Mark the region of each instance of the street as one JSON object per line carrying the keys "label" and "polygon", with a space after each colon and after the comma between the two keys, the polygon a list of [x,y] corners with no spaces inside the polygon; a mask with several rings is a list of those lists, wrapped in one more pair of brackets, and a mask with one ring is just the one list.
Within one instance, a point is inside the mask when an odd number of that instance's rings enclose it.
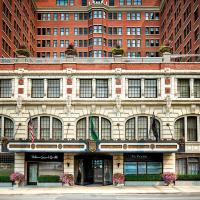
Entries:
{"label": "street", "polygon": [[168,199],[177,200],[200,200],[200,193],[180,193],[178,194],[63,194],[35,195],[2,195],[0,196],[0,200],[49,200],[81,200],[85,199],[90,200],[132,200],[162,200],[170,200]]}

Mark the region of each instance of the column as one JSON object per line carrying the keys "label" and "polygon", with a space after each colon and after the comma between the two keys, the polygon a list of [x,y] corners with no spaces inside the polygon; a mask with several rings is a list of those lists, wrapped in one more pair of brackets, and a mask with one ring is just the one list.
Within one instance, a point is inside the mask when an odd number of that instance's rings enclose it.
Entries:
{"label": "column", "polygon": [[14,172],[18,172],[24,174],[25,176],[25,153],[15,153],[14,169]]}
{"label": "column", "polygon": [[113,155],[113,174],[118,173],[122,173],[123,175],[123,154],[116,154],[118,155]]}
{"label": "column", "polygon": [[64,173],[72,174],[74,177],[74,155],[73,154],[65,153],[64,154]]}
{"label": "column", "polygon": [[164,174],[166,172],[174,172],[175,174],[175,161],[176,161],[175,157],[175,153],[164,153],[163,156],[163,170]]}

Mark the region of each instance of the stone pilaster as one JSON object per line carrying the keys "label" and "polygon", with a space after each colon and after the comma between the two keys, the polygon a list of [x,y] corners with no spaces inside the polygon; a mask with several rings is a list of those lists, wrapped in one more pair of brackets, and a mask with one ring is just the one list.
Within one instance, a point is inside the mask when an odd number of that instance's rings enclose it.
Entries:
{"label": "stone pilaster", "polygon": [[14,170],[15,172],[19,172],[25,175],[25,153],[15,153],[15,157]]}
{"label": "stone pilaster", "polygon": [[64,153],[64,173],[68,173],[74,175],[74,155],[72,154]]}
{"label": "stone pilaster", "polygon": [[123,175],[123,154],[116,154],[118,155],[113,155],[113,174],[118,173],[122,173]]}
{"label": "stone pilaster", "polygon": [[175,153],[164,153],[163,156],[163,172],[174,172],[175,174]]}

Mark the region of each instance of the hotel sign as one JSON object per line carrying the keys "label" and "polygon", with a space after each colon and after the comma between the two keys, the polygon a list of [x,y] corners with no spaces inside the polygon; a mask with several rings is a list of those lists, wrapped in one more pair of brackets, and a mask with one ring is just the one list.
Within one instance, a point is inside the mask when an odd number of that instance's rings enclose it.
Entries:
{"label": "hotel sign", "polygon": [[56,162],[63,162],[63,153],[26,153],[25,156],[25,160],[28,161],[38,161],[43,162],[41,161]]}

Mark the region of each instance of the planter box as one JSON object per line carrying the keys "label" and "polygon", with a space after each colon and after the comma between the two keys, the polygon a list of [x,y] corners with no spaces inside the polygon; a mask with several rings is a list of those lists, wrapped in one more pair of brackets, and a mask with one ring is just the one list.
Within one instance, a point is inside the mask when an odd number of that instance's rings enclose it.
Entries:
{"label": "planter box", "polygon": [[125,181],[125,186],[163,186],[164,184],[164,182],[162,181]]}
{"label": "planter box", "polygon": [[184,181],[179,180],[181,181],[176,181],[175,185],[178,186],[200,186],[200,181],[197,180],[196,182],[196,180],[192,181],[193,180],[189,181],[186,181],[182,180]]}
{"label": "planter box", "polygon": [[37,186],[42,187],[61,187],[62,185],[62,183],[58,182],[60,183],[45,183],[39,182],[38,181]]}
{"label": "planter box", "polygon": [[12,187],[12,183],[10,182],[0,182],[0,187]]}

